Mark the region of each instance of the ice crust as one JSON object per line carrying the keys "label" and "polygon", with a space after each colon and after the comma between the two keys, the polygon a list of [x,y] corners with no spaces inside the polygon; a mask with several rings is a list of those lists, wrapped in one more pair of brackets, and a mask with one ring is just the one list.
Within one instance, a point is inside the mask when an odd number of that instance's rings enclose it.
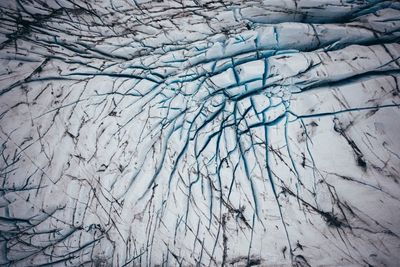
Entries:
{"label": "ice crust", "polygon": [[9,266],[323,266],[397,266],[400,261],[400,109],[399,89],[400,67],[400,3],[396,1],[309,0],[221,1],[196,0],[190,1],[105,0],[87,1],[18,1],[0,1],[2,26],[0,30],[0,171],[0,265]]}

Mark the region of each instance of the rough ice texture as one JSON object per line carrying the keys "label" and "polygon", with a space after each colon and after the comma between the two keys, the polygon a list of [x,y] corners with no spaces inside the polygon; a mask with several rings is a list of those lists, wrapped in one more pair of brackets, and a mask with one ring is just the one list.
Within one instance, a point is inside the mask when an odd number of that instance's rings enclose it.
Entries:
{"label": "rough ice texture", "polygon": [[400,2],[376,0],[275,0],[253,1],[225,0],[162,1],[116,0],[2,0],[0,4],[0,136],[1,146],[0,169],[0,265],[9,266],[229,266],[291,266],[396,266],[400,261],[400,101],[399,97],[400,55]]}

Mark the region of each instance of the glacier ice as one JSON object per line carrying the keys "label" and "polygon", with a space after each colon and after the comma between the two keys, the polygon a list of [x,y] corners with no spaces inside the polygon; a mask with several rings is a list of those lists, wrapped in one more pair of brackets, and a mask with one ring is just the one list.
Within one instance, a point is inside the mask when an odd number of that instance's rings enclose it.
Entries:
{"label": "glacier ice", "polygon": [[150,1],[134,0],[8,0],[0,2],[0,78],[0,139],[1,143],[0,176],[0,265],[10,266],[396,266],[400,261],[400,109],[399,89],[400,67],[400,5],[399,1],[363,0],[265,0],[261,1],[215,0]]}

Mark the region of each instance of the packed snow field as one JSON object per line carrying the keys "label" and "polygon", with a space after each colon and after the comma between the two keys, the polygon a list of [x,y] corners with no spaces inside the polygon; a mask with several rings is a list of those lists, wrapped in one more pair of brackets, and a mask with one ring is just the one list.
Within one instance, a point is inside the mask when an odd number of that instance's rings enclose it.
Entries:
{"label": "packed snow field", "polygon": [[400,2],[376,0],[268,0],[261,1],[211,0],[2,0],[0,4],[0,266],[373,266],[396,266],[400,260]]}

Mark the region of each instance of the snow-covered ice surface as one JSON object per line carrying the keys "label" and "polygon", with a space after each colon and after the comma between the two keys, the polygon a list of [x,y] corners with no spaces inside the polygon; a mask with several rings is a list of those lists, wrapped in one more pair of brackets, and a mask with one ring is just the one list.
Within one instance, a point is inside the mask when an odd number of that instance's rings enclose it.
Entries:
{"label": "snow-covered ice surface", "polygon": [[1,149],[0,166],[0,265],[11,266],[292,266],[398,266],[400,259],[400,2],[377,0],[268,0],[261,1],[217,0],[146,1],[131,0],[1,0],[0,5],[0,132]]}

